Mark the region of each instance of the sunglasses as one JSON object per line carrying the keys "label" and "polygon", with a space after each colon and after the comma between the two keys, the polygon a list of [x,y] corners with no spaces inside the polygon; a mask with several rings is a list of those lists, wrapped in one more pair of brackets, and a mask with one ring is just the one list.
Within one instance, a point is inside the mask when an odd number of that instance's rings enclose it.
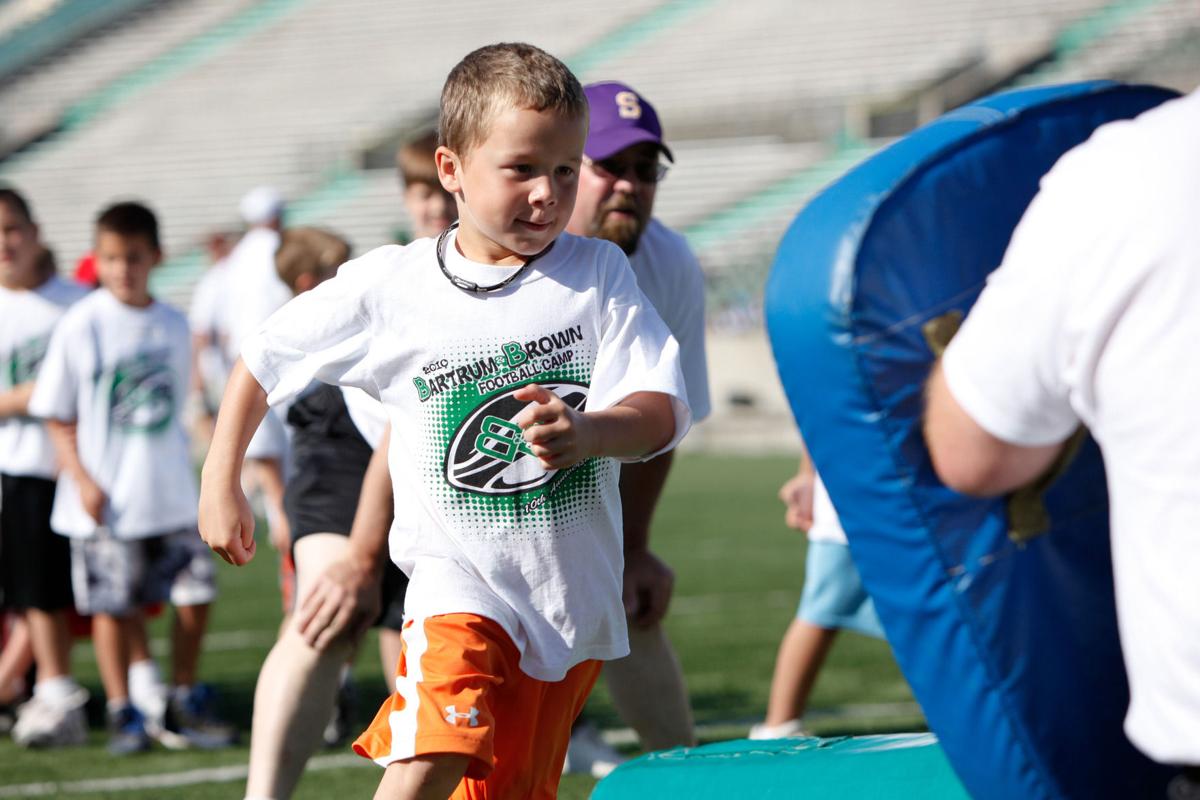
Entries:
{"label": "sunglasses", "polygon": [[631,171],[638,182],[645,184],[655,184],[664,180],[669,170],[669,166],[658,161],[643,160],[628,162],[615,157],[595,161],[584,154],[582,162],[598,173],[601,177],[612,180],[623,178]]}

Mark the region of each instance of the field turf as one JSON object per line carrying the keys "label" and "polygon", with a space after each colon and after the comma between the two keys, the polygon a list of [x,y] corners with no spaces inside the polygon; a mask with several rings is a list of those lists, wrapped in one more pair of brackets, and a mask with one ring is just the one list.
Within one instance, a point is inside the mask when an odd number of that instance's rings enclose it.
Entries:
{"label": "field turf", "polygon": [[[655,521],[652,546],[677,572],[676,592],[667,627],[682,660],[702,741],[740,737],[764,712],[777,643],[793,614],[803,578],[804,537],[782,525],[782,508],[774,493],[795,467],[792,457],[679,456]],[[88,642],[77,644],[74,661],[77,674],[92,693],[93,734],[87,747],[40,752],[23,751],[6,738],[0,740],[0,798],[30,796],[123,800],[241,798],[244,778],[225,779],[246,764],[254,681],[280,620],[274,553],[264,546],[255,561],[240,570],[221,564],[222,597],[215,608],[210,643],[202,664],[203,679],[217,686],[224,712],[244,730],[242,747],[218,752],[170,752],[158,747],[146,755],[114,759],[103,748],[101,689]],[[809,725],[820,735],[923,729],[924,723],[885,643],[848,633],[840,637],[815,688]],[[380,771],[370,763],[351,763],[342,750],[320,753],[322,768],[306,775],[296,796],[300,800],[371,797]],[[369,720],[385,690],[373,637],[363,648],[356,667],[362,724]],[[621,728],[601,682],[589,703],[588,713],[602,729]],[[129,784],[80,783],[139,778],[184,773],[198,781],[190,785],[135,787]],[[583,776],[566,776],[560,798],[587,798],[595,781]],[[157,645],[165,637],[162,619],[153,625]]]}

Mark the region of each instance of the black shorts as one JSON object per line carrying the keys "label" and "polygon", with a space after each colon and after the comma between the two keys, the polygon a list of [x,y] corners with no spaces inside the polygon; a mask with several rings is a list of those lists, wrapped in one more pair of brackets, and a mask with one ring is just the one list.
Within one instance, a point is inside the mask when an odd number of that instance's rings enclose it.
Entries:
{"label": "black shorts", "polygon": [[55,481],[45,478],[0,474],[0,589],[4,606],[15,609],[33,608],[48,611],[68,609],[74,606],[71,582],[70,539],[54,533],[49,526],[56,485]]}
{"label": "black shorts", "polygon": [[[318,383],[305,392],[288,410],[287,421],[293,432],[290,446],[288,480],[284,501],[293,543],[306,536],[317,533],[349,534],[357,507],[363,479],[373,451],[352,421],[340,388]],[[384,567],[383,608],[377,624],[395,630],[401,629],[407,577],[390,560]]]}

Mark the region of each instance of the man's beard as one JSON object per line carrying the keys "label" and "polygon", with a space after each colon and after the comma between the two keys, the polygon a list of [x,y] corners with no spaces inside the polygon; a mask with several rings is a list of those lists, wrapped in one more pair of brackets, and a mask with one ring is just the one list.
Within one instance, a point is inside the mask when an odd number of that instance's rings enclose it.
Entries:
{"label": "man's beard", "polygon": [[[611,209],[607,209],[602,215],[596,234],[599,237],[617,244],[628,255],[632,255],[636,249],[643,231],[644,227],[634,208],[622,205]],[[633,216],[611,214],[606,211],[617,209],[630,212]]]}

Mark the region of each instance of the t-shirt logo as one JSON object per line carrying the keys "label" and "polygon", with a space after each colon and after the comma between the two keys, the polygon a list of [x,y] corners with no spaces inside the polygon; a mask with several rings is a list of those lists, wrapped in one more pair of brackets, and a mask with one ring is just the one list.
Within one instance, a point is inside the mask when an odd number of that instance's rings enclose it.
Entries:
{"label": "t-shirt logo", "polygon": [[[556,479],[559,470],[545,470],[531,452],[518,425],[512,420],[529,404],[512,396],[522,386],[516,386],[486,400],[465,418],[453,435],[445,460],[445,477],[453,487],[477,494],[496,495],[516,495],[541,487]],[[555,393],[568,405],[577,410],[584,410],[588,388],[586,384],[568,381],[540,382],[544,388]]]}
{"label": "t-shirt logo", "polygon": [[10,386],[14,387],[35,379],[39,367],[47,351],[49,340],[48,335],[28,340],[20,344],[11,352],[5,372]]}
{"label": "t-shirt logo", "polygon": [[169,352],[164,350],[145,353],[119,362],[114,369],[109,393],[110,429],[128,432],[154,433],[166,428],[173,418],[176,404],[173,377],[169,364]]}

